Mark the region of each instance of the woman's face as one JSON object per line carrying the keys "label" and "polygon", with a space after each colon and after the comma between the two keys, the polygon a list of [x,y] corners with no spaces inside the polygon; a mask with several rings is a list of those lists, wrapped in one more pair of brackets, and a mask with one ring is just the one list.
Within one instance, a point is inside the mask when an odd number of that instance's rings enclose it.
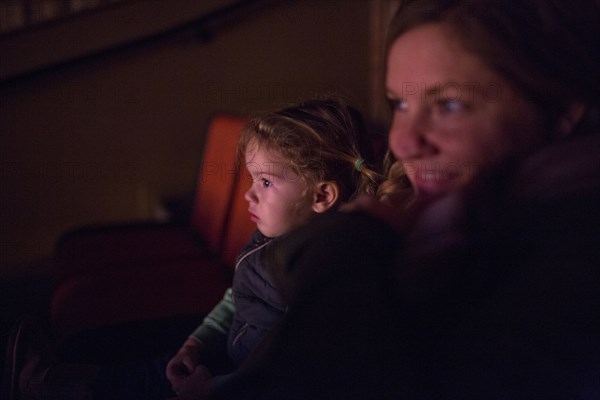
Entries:
{"label": "woman's face", "polygon": [[389,50],[386,81],[387,93],[393,107],[393,117],[389,137],[389,146],[396,158],[401,161],[418,196],[439,194],[466,185],[484,168],[538,145],[544,139],[541,118],[534,105],[528,102],[497,73],[493,71],[477,56],[463,49],[457,36],[448,26],[441,24],[426,24],[408,31],[396,39]]}

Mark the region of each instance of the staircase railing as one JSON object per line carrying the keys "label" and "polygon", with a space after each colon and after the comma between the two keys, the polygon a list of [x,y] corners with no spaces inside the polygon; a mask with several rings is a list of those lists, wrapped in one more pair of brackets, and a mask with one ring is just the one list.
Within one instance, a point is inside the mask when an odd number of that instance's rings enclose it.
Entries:
{"label": "staircase railing", "polygon": [[[106,56],[111,53],[127,50],[147,43],[164,40],[176,40],[180,38],[192,38],[201,42],[210,41],[217,34],[252,16],[262,10],[290,0],[228,0],[196,1],[190,2],[186,0],[120,0],[113,4],[47,23],[34,25],[29,28],[0,34],[0,84],[34,74],[57,68],[70,63],[83,62],[92,58]],[[121,21],[135,21],[129,25],[114,27]],[[155,15],[168,8],[173,11],[166,15]],[[153,21],[148,23],[140,23],[145,19]]]}

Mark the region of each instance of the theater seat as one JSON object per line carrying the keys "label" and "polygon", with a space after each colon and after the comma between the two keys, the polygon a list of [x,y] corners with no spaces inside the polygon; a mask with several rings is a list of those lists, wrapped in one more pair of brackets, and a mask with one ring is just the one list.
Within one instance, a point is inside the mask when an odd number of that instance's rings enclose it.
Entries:
{"label": "theater seat", "polygon": [[56,286],[53,293],[51,305],[51,319],[58,338],[63,341],[83,331],[104,326],[184,315],[199,316],[206,314],[221,298],[226,288],[230,287],[233,265],[237,254],[250,238],[255,226],[249,219],[246,203],[243,196],[250,183],[248,175],[235,161],[237,141],[246,120],[239,117],[220,114],[212,118],[208,128],[201,166],[199,170],[195,200],[189,226],[178,226],[173,224],[143,223],[76,228],[66,233],[57,243],[55,261]]}

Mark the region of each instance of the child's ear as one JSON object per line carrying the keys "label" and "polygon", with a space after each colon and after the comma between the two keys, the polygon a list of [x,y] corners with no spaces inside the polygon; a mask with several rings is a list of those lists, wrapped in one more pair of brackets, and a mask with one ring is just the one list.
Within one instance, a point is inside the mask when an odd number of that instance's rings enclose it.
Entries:
{"label": "child's ear", "polygon": [[326,211],[332,207],[336,204],[339,198],[340,192],[338,185],[334,182],[319,182],[315,188],[314,199],[312,207],[316,213],[322,213]]}

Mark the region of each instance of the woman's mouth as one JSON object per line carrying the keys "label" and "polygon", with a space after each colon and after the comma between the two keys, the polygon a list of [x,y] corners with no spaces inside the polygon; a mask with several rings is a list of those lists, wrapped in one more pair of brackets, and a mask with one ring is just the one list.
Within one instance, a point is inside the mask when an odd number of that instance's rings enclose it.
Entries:
{"label": "woman's mouth", "polygon": [[409,179],[413,185],[415,190],[419,196],[435,195],[443,193],[458,185],[459,177],[454,174],[442,174],[437,171],[417,170],[412,175],[409,175]]}

